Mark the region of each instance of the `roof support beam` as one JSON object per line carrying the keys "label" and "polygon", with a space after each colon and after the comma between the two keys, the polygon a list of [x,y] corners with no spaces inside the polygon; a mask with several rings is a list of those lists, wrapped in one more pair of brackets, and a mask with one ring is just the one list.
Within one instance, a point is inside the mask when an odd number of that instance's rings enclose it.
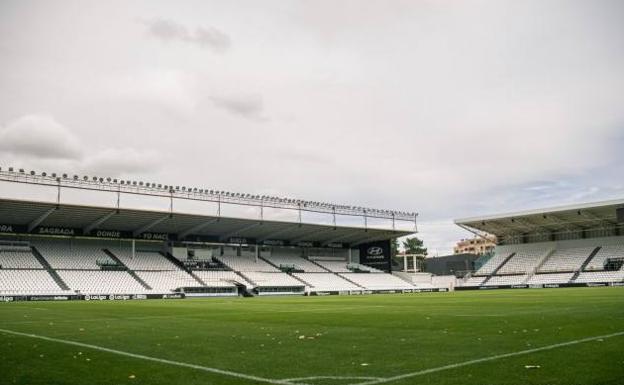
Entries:
{"label": "roof support beam", "polygon": [[477,236],[487,241],[490,241],[490,239],[488,239],[486,235],[482,234],[480,231],[474,230],[469,227],[459,223],[456,223],[457,225],[463,229],[472,233],[476,236]]}
{"label": "roof support beam", "polygon": [[368,232],[364,229],[360,229],[341,235],[331,239],[323,243],[323,246],[326,246],[331,243],[341,241],[351,238],[355,236],[361,236],[362,234],[363,233]]}
{"label": "roof support beam", "polygon": [[308,233],[308,234],[291,240],[292,244],[300,241],[311,241],[315,240],[312,237],[320,235],[328,232],[335,231],[337,230],[333,227],[328,229],[326,228],[314,232]]}
{"label": "roof support beam", "polygon": [[184,238],[189,235],[200,231],[206,227],[219,221],[221,219],[219,218],[213,218],[213,219],[203,222],[197,225],[191,227],[183,231],[178,234],[178,238],[180,239]]}
{"label": "roof support beam", "polygon": [[30,232],[39,225],[55,211],[58,209],[54,207],[48,210],[41,215],[40,216],[29,223],[27,228],[28,232]]}
{"label": "roof support beam", "polygon": [[145,232],[159,224],[165,221],[171,217],[169,213],[167,215],[157,219],[149,223],[134,231],[133,234],[135,237]]}
{"label": "roof support beam", "polygon": [[220,241],[222,241],[222,242],[227,240],[231,237],[239,234],[242,232],[258,226],[263,224],[261,223],[263,222],[259,222],[248,225],[246,225],[234,231],[227,233],[220,237]]}
{"label": "roof support beam", "polygon": [[295,230],[298,230],[302,227],[292,227],[292,225],[289,225],[285,228],[283,228],[267,234],[264,236],[257,239],[258,242],[264,241],[268,239],[272,239],[277,236],[286,233],[288,233]]}
{"label": "roof support beam", "polygon": [[108,213],[100,218],[89,224],[83,228],[83,233],[86,234],[90,233],[93,230],[97,228],[110,218],[117,213],[117,211],[113,211]]}
{"label": "roof support beam", "polygon": [[351,243],[350,247],[356,247],[362,244],[366,243],[379,241],[389,239],[393,233],[394,232],[383,232],[384,235],[380,235],[371,237],[367,237],[363,239],[356,241],[358,242]]}
{"label": "roof support beam", "polygon": [[591,212],[583,210],[579,210],[579,211],[581,215],[601,223],[605,224],[609,226],[613,226],[617,225],[616,222],[608,220],[609,219],[599,217]]}
{"label": "roof support beam", "polygon": [[547,214],[543,215],[544,220],[545,219],[550,219],[550,223],[552,226],[552,224],[563,227],[564,229],[573,230],[580,230],[584,229],[580,226],[569,221],[564,220],[555,215],[551,214]]}

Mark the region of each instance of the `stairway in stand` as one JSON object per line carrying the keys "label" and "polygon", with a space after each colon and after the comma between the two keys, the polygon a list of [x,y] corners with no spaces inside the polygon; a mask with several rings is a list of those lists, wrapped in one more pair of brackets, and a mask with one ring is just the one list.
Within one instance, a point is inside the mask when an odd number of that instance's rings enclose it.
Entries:
{"label": "stairway in stand", "polygon": [[54,280],[59,287],[63,290],[70,290],[69,286],[68,286],[58,274],[51,266],[41,253],[33,246],[31,246],[32,253],[39,262],[46,270]]}

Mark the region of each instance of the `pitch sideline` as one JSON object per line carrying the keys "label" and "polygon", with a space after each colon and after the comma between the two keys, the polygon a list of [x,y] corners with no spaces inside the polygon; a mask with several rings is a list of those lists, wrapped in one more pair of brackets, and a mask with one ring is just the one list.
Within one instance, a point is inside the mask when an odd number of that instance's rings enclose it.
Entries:
{"label": "pitch sideline", "polygon": [[453,364],[446,365],[435,368],[426,369],[401,375],[364,382],[351,384],[349,385],[374,385],[387,383],[424,375],[452,369],[496,360],[511,357],[530,354],[538,352],[550,350],[562,347],[565,347],[598,340],[621,336],[624,335],[624,331],[614,333],[600,336],[590,337],[571,341],[554,344],[536,348],[486,357]]}
{"label": "pitch sideline", "polygon": [[176,366],[185,367],[212,373],[259,382],[267,383],[277,385],[308,385],[301,383],[295,383],[284,380],[272,379],[214,368],[193,364],[154,357],[138,354],[123,351],[75,341],[67,340],[27,333],[4,329],[0,329],[0,333],[14,335],[70,345],[82,347],[105,352],[143,360],[156,362]]}
{"label": "pitch sideline", "polygon": [[[193,364],[137,354],[74,341],[61,339],[33,334],[4,329],[0,329],[0,333],[32,338],[69,345],[79,346],[86,348],[134,358],[177,366],[190,368],[223,375],[260,382],[278,385],[309,385],[295,381],[299,379],[272,379],[214,368]],[[523,355],[565,347],[598,340],[616,337],[624,335],[624,330],[620,332],[574,340],[531,349],[491,356],[437,367],[385,378],[377,378],[370,381],[349,384],[352,385],[374,385],[387,383],[424,375],[495,360]],[[318,379],[322,378],[347,379],[353,379],[357,377],[343,376],[317,376],[315,377],[305,377],[305,379]]]}

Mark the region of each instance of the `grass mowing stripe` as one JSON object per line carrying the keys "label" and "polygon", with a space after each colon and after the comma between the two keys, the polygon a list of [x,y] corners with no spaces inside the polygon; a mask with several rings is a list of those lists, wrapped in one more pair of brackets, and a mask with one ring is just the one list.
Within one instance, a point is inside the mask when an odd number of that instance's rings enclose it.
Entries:
{"label": "grass mowing stripe", "polygon": [[624,331],[614,333],[600,336],[598,336],[585,338],[551,345],[509,353],[491,356],[449,365],[438,367],[386,378],[353,384],[351,385],[373,385],[386,383],[414,377],[438,372],[457,368],[500,359],[535,353],[579,344],[594,341],[601,339],[605,339],[624,335]]}
{"label": "grass mowing stripe", "polygon": [[117,350],[99,346],[74,341],[55,338],[4,329],[0,329],[0,333],[32,338],[53,342],[82,347],[138,359],[194,369],[223,375],[260,382],[278,385],[307,385],[300,383],[295,383],[284,380],[271,379],[224,370],[193,364],[154,357]]}

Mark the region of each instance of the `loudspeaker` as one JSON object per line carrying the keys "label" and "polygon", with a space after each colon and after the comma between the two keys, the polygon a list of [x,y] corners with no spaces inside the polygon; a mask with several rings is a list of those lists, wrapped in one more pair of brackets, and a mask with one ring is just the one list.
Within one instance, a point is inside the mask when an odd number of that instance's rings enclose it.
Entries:
{"label": "loudspeaker", "polygon": [[619,223],[624,223],[624,207],[616,209],[616,214],[618,224]]}

